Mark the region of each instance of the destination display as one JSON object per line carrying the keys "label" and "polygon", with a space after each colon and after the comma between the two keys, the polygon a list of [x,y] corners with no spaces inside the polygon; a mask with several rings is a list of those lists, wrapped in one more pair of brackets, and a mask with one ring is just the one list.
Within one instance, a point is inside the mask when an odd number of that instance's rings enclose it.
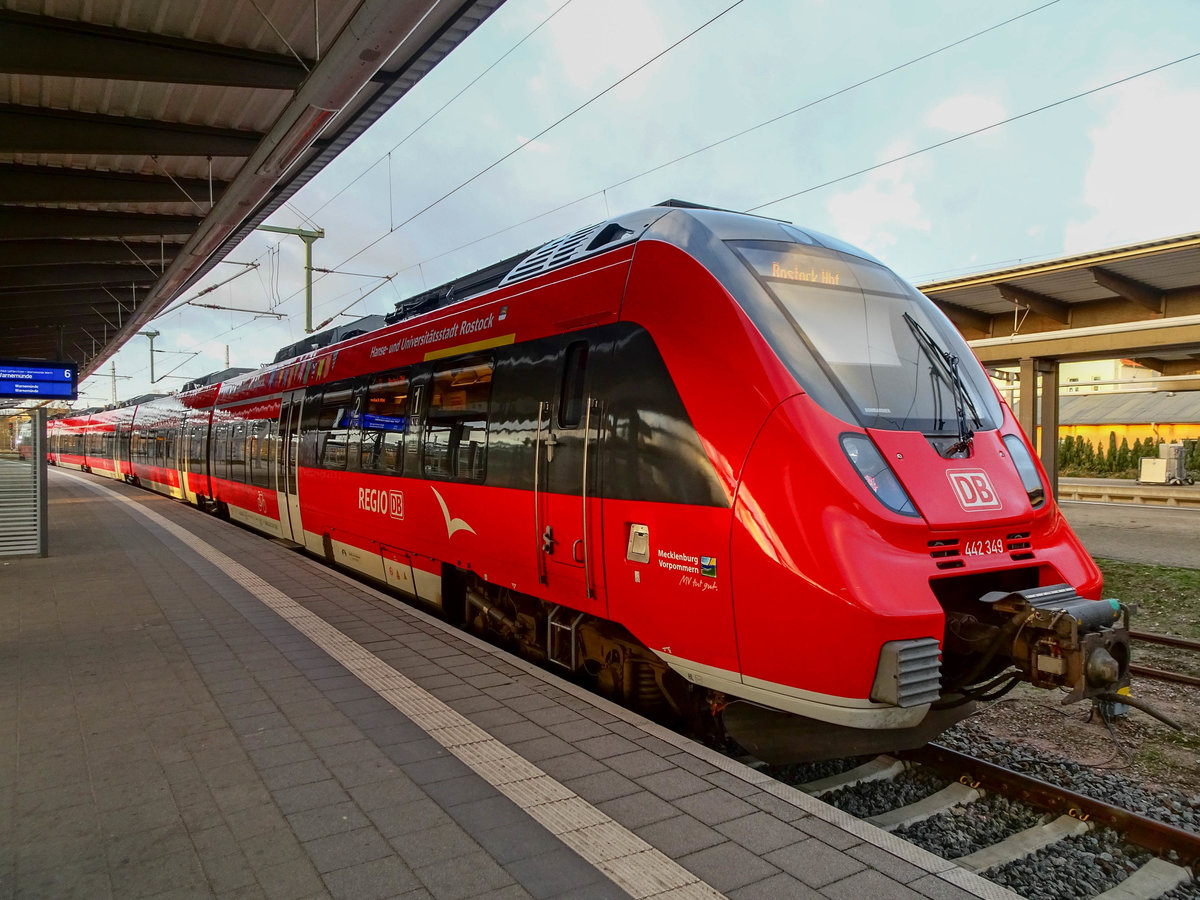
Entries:
{"label": "destination display", "polygon": [[0,398],[9,399],[52,398],[77,399],[77,366],[74,362],[0,360]]}

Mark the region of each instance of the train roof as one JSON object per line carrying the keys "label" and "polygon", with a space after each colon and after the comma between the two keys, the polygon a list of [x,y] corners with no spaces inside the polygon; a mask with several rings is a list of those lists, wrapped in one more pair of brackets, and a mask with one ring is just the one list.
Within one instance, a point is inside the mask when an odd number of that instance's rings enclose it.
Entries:
{"label": "train roof", "polygon": [[[324,331],[308,335],[301,340],[278,350],[273,360],[275,364],[304,355],[304,354],[384,327],[387,323],[383,315],[368,315],[352,322],[333,327]],[[253,370],[245,369],[235,374],[243,374]]]}
{"label": "train roof", "polygon": [[181,388],[180,393],[185,393],[222,382],[255,370],[248,368],[234,367],[211,373],[188,382]]}
{"label": "train roof", "polygon": [[[708,229],[720,240],[773,240],[817,244],[877,262],[868,253],[830,236],[808,229],[801,229],[783,220],[728,210],[677,199],[669,199],[650,207],[623,214],[558,237],[548,242],[400,301],[381,324],[392,325],[499,287],[525,280],[643,238],[664,216],[676,211]],[[666,238],[665,234],[655,233],[655,237]],[[277,356],[276,362],[289,357]]]}

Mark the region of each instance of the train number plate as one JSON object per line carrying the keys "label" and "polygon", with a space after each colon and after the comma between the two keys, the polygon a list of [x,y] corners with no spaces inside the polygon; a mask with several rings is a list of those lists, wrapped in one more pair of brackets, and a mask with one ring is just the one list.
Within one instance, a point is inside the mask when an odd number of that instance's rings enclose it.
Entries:
{"label": "train number plate", "polygon": [[963,546],[963,556],[981,556],[998,554],[1003,553],[1005,549],[1003,538],[994,538],[996,539],[974,540],[966,541]]}

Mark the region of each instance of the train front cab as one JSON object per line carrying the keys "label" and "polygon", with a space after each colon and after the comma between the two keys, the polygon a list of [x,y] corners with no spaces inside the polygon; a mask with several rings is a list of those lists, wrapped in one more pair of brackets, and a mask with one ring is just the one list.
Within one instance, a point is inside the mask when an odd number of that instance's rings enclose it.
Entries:
{"label": "train front cab", "polygon": [[[659,322],[657,335],[674,328],[701,363],[669,359],[696,425],[718,470],[731,472],[732,518],[729,559],[737,665],[713,666],[649,643],[687,678],[734,699],[724,716],[732,731],[762,735],[777,725],[821,755],[820,737],[868,752],[898,742],[922,743],[970,709],[969,705],[938,713],[942,690],[979,650],[979,643],[959,643],[947,628],[980,613],[979,597],[1066,584],[1082,598],[1098,598],[1100,575],[1042,487],[1044,477],[1011,415],[962,340],[931,302],[859,250],[780,223],[707,213],[666,215],[649,231],[639,247],[639,261],[659,257],[644,284],[635,270],[623,315],[653,317],[651,298],[687,291],[689,316]],[[746,351],[756,351],[765,374],[725,372],[740,401],[713,390],[712,366],[701,350],[718,341],[712,357],[735,367]],[[743,315],[722,320],[718,302],[704,303],[705,286],[688,284],[689,255],[718,278]],[[760,426],[727,430],[753,436],[752,449],[726,439],[717,416],[759,418]],[[817,723],[779,722],[767,706]]]}

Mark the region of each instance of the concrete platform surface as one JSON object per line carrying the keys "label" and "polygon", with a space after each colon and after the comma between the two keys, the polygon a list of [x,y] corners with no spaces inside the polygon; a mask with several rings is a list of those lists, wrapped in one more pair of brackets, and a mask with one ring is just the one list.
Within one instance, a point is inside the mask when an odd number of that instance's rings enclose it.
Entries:
{"label": "concrete platform surface", "polygon": [[487,645],[295,552],[166,498],[78,473],[51,471],[51,557],[0,563],[0,900],[38,897],[405,898],[532,897],[932,898],[1013,897],[1005,890]]}

